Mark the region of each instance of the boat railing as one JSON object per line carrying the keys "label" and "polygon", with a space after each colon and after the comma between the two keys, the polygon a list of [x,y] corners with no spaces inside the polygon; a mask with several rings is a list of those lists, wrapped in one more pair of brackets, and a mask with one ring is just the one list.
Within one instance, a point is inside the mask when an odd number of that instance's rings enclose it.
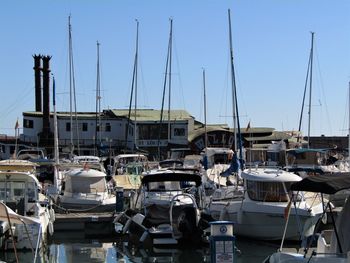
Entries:
{"label": "boat railing", "polygon": [[[181,196],[189,198],[192,202],[192,205],[197,211],[198,207],[195,199],[192,194],[182,193],[174,196],[173,197],[171,200],[170,205],[170,211],[169,209],[170,217],[170,223],[172,231],[173,237],[174,238],[178,238],[179,236],[179,234],[174,232],[177,232],[177,229],[174,228],[173,215],[173,208],[175,203],[180,201],[179,198]],[[198,225],[198,217],[196,217],[196,225]]]}

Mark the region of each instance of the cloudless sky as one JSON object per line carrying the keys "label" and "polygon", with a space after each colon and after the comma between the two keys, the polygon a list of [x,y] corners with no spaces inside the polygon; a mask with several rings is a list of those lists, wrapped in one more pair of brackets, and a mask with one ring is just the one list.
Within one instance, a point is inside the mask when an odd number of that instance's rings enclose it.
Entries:
{"label": "cloudless sky", "polygon": [[[348,90],[350,75],[350,1],[345,0],[181,0],[50,0],[2,0],[0,10],[0,97],[0,134],[14,134],[14,127],[18,117],[22,128],[22,111],[35,111],[33,54],[52,55],[50,66],[56,81],[58,111],[69,111],[68,36],[68,16],[71,15],[77,106],[78,111],[95,112],[96,75],[97,51],[96,42],[100,41],[101,109],[126,109],[129,104],[136,35],[136,18],[139,22],[139,70],[137,108],[161,109],[161,105],[170,25],[169,18],[173,18],[173,49],[171,109],[185,109],[198,120],[204,122],[202,69],[206,71],[207,120],[209,124],[227,123],[232,128],[232,106],[230,78],[228,8],[231,12],[234,61],[236,75],[240,121],[243,128],[250,121],[252,127],[271,127],[277,130],[297,130],[298,126],[311,43],[311,31],[315,31],[314,60],[311,117],[311,135],[317,136],[324,134],[328,136],[348,134]],[[308,100],[307,95],[302,130],[307,136]]]}

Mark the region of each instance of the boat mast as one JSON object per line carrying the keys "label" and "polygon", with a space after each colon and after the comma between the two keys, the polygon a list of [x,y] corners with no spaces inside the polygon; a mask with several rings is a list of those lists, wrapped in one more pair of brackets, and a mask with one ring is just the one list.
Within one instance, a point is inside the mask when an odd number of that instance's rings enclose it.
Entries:
{"label": "boat mast", "polygon": [[207,113],[206,104],[206,93],[205,76],[205,69],[203,68],[202,76],[203,78],[203,85],[204,101],[204,124],[205,140],[205,154],[207,154],[208,141],[207,130],[207,120],[206,111]]}
{"label": "boat mast", "polygon": [[59,173],[58,169],[59,161],[59,152],[58,133],[57,112],[56,109],[56,101],[55,97],[56,92],[55,85],[55,79],[53,76],[53,105],[54,129],[54,185],[57,189],[58,185]]}
{"label": "boat mast", "polygon": [[137,109],[137,74],[138,54],[138,39],[139,25],[139,21],[136,19],[137,28],[136,33],[136,44],[135,51],[134,64],[132,82],[130,98],[129,106],[128,119],[125,136],[125,148],[127,148],[128,138],[129,128],[131,116],[132,101],[134,92],[134,87],[135,89],[135,99],[134,118],[134,143],[133,150],[136,146],[136,133]]}
{"label": "boat mast", "polygon": [[169,81],[168,88],[169,86],[168,103],[168,144],[170,141],[171,134],[170,119],[171,99],[171,82],[172,64],[172,34],[173,26],[172,28],[173,21],[171,17],[170,20],[170,26],[169,45]]}
{"label": "boat mast", "polygon": [[[171,58],[172,38],[172,18],[170,18],[170,32],[169,36],[168,49],[166,62],[166,66],[164,80],[163,93],[162,98],[162,102],[160,118],[160,125],[158,137],[158,159],[161,160],[160,139],[161,141],[162,136],[162,132],[163,116],[164,106],[165,94],[167,83],[168,68],[171,69]],[[170,94],[171,94],[170,90],[171,84],[169,83],[169,99],[168,120],[168,142],[169,142],[170,135],[169,137],[170,132]],[[169,81],[170,83],[171,82],[171,78],[169,73]]]}
{"label": "boat mast", "polygon": [[70,96],[70,154],[72,158],[74,150],[73,135],[73,113],[72,115],[73,109],[72,110],[73,104],[72,87],[73,89],[72,79],[73,63],[71,54],[72,52],[72,42],[71,29],[71,25],[70,21],[71,17],[69,15],[68,19],[69,37],[69,76]]}
{"label": "boat mast", "polygon": [[73,133],[73,101],[74,103],[75,119],[76,125],[75,124],[77,139],[78,156],[80,154],[79,137],[79,129],[77,113],[76,93],[75,86],[75,82],[74,67],[73,54],[72,33],[72,28],[70,20],[71,20],[71,16],[69,16],[69,26],[68,24],[69,30],[69,72],[70,94],[70,126],[71,124],[70,131],[70,138],[71,142],[70,153],[72,157],[74,152]]}
{"label": "boat mast", "polygon": [[[234,152],[237,154],[238,147],[240,151],[240,155],[239,159],[243,162],[243,153],[241,139],[241,135],[239,117],[237,98],[237,90],[236,86],[235,73],[233,57],[232,36],[231,22],[230,9],[228,9],[229,34],[230,52],[231,75],[232,95],[233,112],[234,144]],[[238,146],[237,143],[237,139],[238,141]]]}
{"label": "boat mast", "polygon": [[229,35],[230,53],[230,57],[231,73],[231,77],[232,95],[233,119],[234,139],[234,151],[237,152],[237,133],[236,120],[237,116],[236,107],[236,92],[235,87],[236,87],[234,70],[233,55],[232,41],[232,37],[231,22],[230,9],[228,9],[229,30]]}
{"label": "boat mast", "polygon": [[311,106],[312,100],[312,82],[313,76],[312,78],[313,68],[313,54],[314,36],[314,32],[311,32],[311,43],[310,60],[310,74],[309,91],[309,104],[308,121],[308,148],[310,148],[310,136],[311,118],[311,110],[312,104]]}
{"label": "boat mast", "polygon": [[100,139],[101,131],[100,115],[101,109],[101,104],[100,99],[101,101],[100,90],[100,73],[99,54],[99,50],[100,44],[97,40],[97,70],[96,89],[96,109],[95,136],[95,154],[96,156],[99,155],[98,149],[98,145],[97,141],[99,136],[99,141],[101,144],[101,137]]}

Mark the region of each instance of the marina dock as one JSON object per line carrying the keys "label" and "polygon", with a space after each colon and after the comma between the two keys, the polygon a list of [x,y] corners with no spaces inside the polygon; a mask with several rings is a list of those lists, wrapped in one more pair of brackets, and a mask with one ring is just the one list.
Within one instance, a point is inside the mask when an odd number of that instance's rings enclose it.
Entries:
{"label": "marina dock", "polygon": [[115,233],[113,221],[115,216],[115,212],[107,212],[105,213],[70,213],[62,214],[56,213],[56,219],[54,225],[55,235],[60,233],[71,232],[71,231],[80,232],[85,234],[85,236],[96,236],[111,235]]}

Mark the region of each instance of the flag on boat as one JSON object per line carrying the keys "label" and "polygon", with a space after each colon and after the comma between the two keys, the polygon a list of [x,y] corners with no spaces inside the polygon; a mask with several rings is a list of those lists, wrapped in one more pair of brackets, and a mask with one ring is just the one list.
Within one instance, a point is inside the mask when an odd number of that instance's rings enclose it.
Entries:
{"label": "flag on boat", "polygon": [[250,128],[250,122],[249,120],[247,127],[246,126],[245,132],[247,132]]}
{"label": "flag on boat", "polygon": [[15,129],[16,131],[19,127],[19,123],[18,118],[15,125]]}

